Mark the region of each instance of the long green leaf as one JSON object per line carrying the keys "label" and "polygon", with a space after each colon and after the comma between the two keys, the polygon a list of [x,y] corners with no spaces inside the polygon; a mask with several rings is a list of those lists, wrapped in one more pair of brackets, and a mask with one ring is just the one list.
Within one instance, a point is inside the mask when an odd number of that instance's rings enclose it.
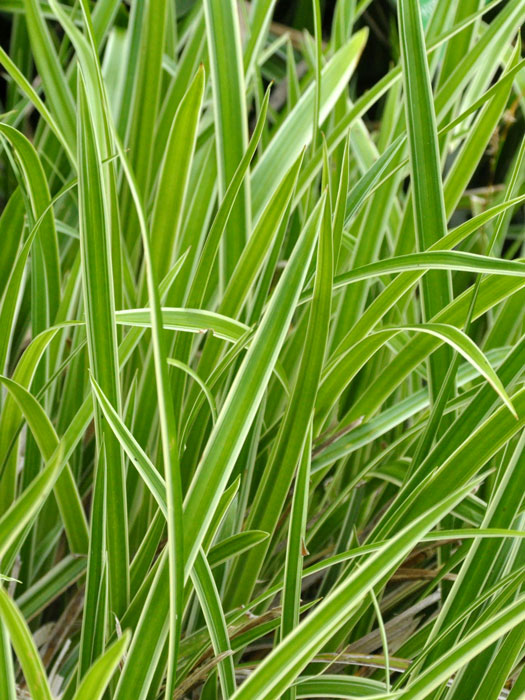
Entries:
{"label": "long green leaf", "polygon": [[0,615],[6,627],[16,654],[22,666],[28,687],[34,700],[53,700],[53,696],[37,649],[32,638],[31,633],[20,612],[3,588],[0,588]]}
{"label": "long green leaf", "polygon": [[[406,116],[409,144],[415,227],[419,250],[425,250],[445,236],[447,232],[435,112],[419,4],[418,0],[401,0],[398,4]],[[430,273],[423,278],[422,290],[425,321],[433,318],[451,299],[450,277],[445,273]],[[450,351],[441,349],[430,359],[430,383],[432,396],[436,397],[450,361]]]}

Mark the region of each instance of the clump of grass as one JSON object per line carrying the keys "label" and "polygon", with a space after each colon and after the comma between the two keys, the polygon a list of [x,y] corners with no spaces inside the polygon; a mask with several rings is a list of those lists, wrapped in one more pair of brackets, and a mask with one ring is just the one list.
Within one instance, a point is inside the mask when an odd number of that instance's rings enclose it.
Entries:
{"label": "clump of grass", "polygon": [[314,36],[273,23],[276,0],[179,2],[75,2],[27,0],[0,5],[9,37],[0,59],[6,77],[0,134],[2,152],[0,306],[0,697],[4,700],[206,698],[245,700],[307,697],[514,700],[525,697],[525,617],[523,528],[525,391],[523,381],[525,266],[519,209],[523,203],[525,88],[519,29],[525,18],[523,0],[423,3],[399,0],[391,39],[402,58],[376,83],[356,93],[362,53],[377,37],[366,28],[370,1],[338,0],[327,31],[318,0],[297,4],[292,15],[311,23]]}

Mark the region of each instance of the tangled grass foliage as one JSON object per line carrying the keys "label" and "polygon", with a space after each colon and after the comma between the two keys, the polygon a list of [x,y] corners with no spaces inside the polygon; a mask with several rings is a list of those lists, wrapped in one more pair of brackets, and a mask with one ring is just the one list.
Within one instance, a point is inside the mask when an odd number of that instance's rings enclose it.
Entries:
{"label": "tangled grass foliage", "polygon": [[313,21],[311,34],[276,23],[276,0],[96,0],[1,0],[2,42],[0,340],[0,699],[86,700],[366,698],[412,700],[519,700],[525,697],[525,565],[523,497],[525,493],[525,264],[520,258],[523,245],[525,78],[520,29],[525,20],[524,0],[398,1],[390,29],[393,64],[376,83],[366,84],[364,69],[378,43],[371,0],[337,0],[329,27],[319,0],[297,2]]}

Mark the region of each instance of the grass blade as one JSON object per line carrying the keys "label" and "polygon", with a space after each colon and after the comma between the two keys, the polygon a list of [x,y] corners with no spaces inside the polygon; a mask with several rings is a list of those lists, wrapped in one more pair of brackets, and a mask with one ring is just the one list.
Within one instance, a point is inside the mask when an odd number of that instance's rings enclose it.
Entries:
{"label": "grass blade", "polygon": [[[83,293],[86,312],[86,322],[91,371],[116,409],[120,410],[120,391],[118,369],[114,295],[111,260],[110,242],[111,236],[108,218],[108,205],[105,197],[100,152],[87,101],[83,79],[78,81],[79,105],[78,144],[80,215],[80,234]],[[107,506],[108,571],[110,586],[111,607],[118,616],[126,609],[129,593],[127,519],[123,464],[120,446],[106,423],[97,417],[97,433],[105,445],[107,466],[107,488],[113,495]]]}
{"label": "grass blade", "polygon": [[[417,243],[420,250],[425,250],[445,236],[447,232],[435,114],[419,2],[415,0],[399,0],[399,20],[401,40],[405,102],[411,169],[411,180],[414,197],[414,217]],[[447,273],[431,273],[423,279],[422,288],[424,315],[425,321],[433,318],[451,299],[450,279]],[[430,382],[432,397],[436,398],[450,362],[450,350],[439,350],[430,361]]]}
{"label": "grass blade", "polygon": [[53,700],[53,698],[41,660],[32,638],[31,633],[18,609],[3,588],[0,588],[0,614],[5,625],[17,656],[21,663],[31,696],[35,700]]}

